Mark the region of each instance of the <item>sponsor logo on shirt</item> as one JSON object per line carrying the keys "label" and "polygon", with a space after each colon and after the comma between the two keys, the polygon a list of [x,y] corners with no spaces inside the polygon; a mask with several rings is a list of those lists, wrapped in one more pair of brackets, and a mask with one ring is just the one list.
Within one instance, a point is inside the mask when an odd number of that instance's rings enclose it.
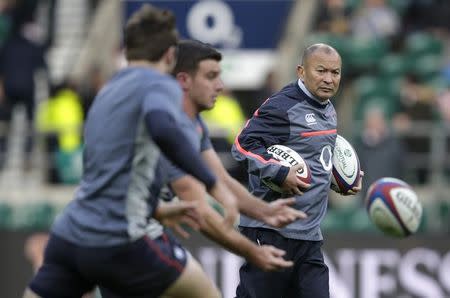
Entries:
{"label": "sponsor logo on shirt", "polygon": [[317,124],[317,123],[314,113],[310,113],[305,115],[305,119],[308,125],[312,125]]}

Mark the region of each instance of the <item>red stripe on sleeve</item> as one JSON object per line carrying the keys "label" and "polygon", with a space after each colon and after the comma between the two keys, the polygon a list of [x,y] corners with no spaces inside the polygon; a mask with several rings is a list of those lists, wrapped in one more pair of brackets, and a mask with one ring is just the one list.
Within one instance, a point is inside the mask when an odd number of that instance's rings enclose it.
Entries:
{"label": "red stripe on sleeve", "polygon": [[333,129],[331,130],[325,130],[319,131],[305,132],[301,133],[301,136],[304,137],[309,137],[313,136],[326,135],[333,134],[337,133],[337,129]]}

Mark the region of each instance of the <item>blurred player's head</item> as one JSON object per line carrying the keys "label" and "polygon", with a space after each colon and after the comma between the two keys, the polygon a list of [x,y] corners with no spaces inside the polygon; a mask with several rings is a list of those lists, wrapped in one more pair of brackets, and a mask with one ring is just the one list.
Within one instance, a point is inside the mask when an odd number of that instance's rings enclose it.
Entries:
{"label": "blurred player's head", "polygon": [[339,87],[341,76],[341,58],[338,52],[330,46],[325,44],[315,44],[308,47],[304,52],[302,59],[302,64],[297,66],[297,72],[298,76],[311,94],[319,100],[324,101],[335,95]]}
{"label": "blurred player's head", "polygon": [[126,25],[125,32],[125,39],[126,57],[128,61],[147,61],[153,63],[162,62],[168,66],[168,71],[171,71],[176,61],[176,48],[178,41],[178,33],[176,29],[176,22],[174,14],[167,10],[162,10],[148,4],[145,4],[136,12],[132,15]]}
{"label": "blurred player's head", "polygon": [[195,113],[213,108],[218,94],[222,91],[224,86],[220,77],[221,71],[220,62],[223,56],[215,49],[210,45],[197,41],[188,40],[179,42],[178,53],[178,58],[173,73],[176,78],[179,82],[183,90],[185,99],[187,99],[194,110]]}

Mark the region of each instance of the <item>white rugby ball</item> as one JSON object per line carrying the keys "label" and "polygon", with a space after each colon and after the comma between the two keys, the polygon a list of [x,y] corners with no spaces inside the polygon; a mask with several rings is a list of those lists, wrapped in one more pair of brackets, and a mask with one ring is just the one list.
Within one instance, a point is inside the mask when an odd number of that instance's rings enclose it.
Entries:
{"label": "white rugby ball", "polygon": [[[271,154],[274,159],[280,162],[280,164],[287,167],[291,167],[300,164],[305,165],[301,169],[297,171],[297,177],[301,180],[306,183],[311,183],[311,173],[309,167],[303,158],[294,150],[286,146],[282,145],[271,145],[267,150],[268,153]],[[284,193],[280,186],[269,180],[263,179],[262,181],[270,188],[275,191],[279,193]]]}
{"label": "white rugby ball", "polygon": [[337,135],[335,147],[333,152],[332,161],[333,166],[332,170],[331,183],[331,188],[338,193],[345,194],[354,187],[358,184],[360,177],[360,165],[359,160],[357,154],[355,150],[352,146],[343,136]]}
{"label": "white rugby ball", "polygon": [[371,184],[366,196],[366,206],[369,217],[374,224],[386,235],[397,237],[405,237],[416,232],[421,222],[423,210],[420,202],[416,194],[410,186],[405,182],[395,178],[386,177],[378,180]]}

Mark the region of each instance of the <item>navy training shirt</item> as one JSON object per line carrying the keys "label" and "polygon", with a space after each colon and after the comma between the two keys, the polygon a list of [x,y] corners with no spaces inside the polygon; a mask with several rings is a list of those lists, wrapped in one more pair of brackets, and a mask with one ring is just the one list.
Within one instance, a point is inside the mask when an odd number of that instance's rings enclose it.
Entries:
{"label": "navy training shirt", "polygon": [[330,101],[321,103],[312,97],[300,80],[288,85],[279,92],[273,95],[257,110],[236,139],[232,149],[232,154],[235,159],[246,164],[249,175],[249,189],[251,193],[267,201],[271,201],[281,196],[270,189],[260,180],[269,179],[281,186],[288,173],[289,169],[273,159],[266,149],[272,145],[279,144],[287,146],[299,153],[310,167],[312,179],[311,186],[302,196],[296,195],[295,208],[303,211],[308,215],[307,219],[298,220],[281,229],[276,229],[257,220],[241,214],[240,225],[246,227],[262,227],[276,230],[286,238],[317,241],[323,239],[320,229],[320,224],[326,213],[331,178],[332,162],[332,153],[334,149],[337,133],[337,122],[335,109]]}

